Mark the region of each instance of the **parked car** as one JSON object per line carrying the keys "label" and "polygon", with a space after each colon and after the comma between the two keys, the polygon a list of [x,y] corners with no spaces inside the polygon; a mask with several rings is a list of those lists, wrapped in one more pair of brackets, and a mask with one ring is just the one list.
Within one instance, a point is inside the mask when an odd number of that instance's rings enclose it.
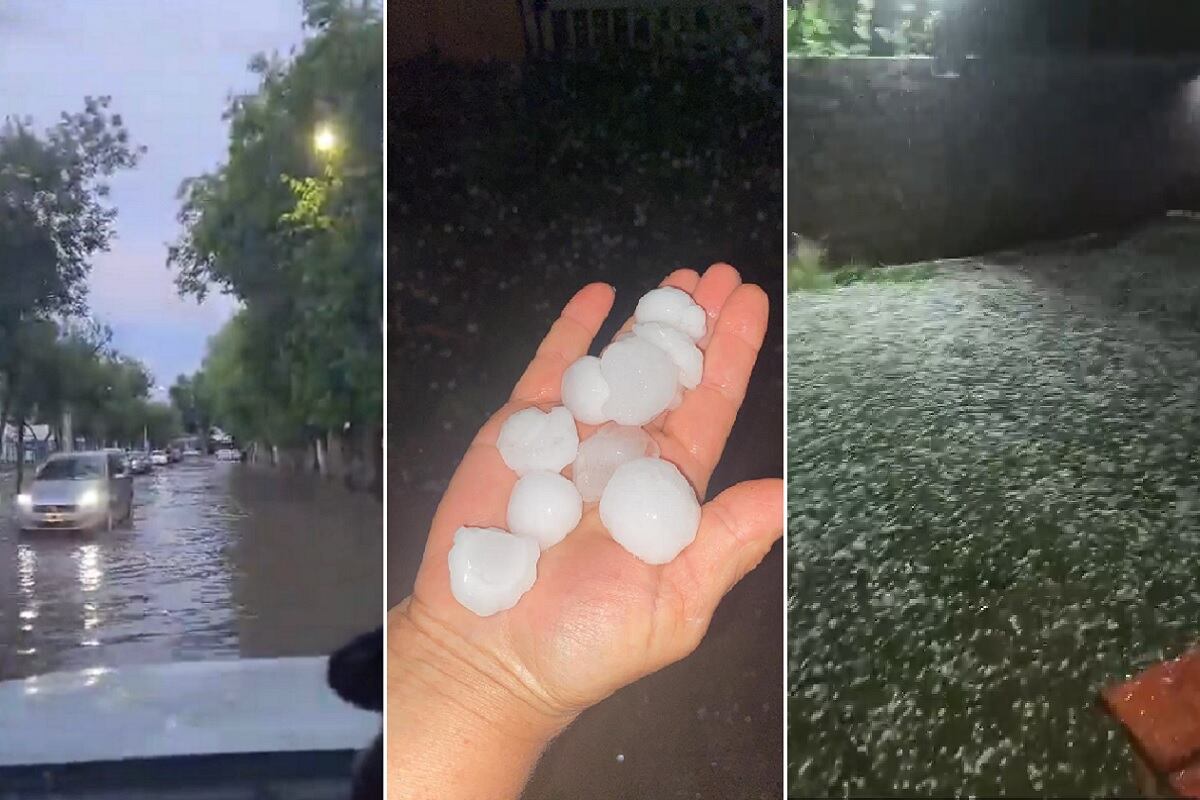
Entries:
{"label": "parked car", "polygon": [[149,459],[152,466],[167,466],[170,462],[170,458],[167,452],[162,450],[155,450],[150,453]]}
{"label": "parked car", "polygon": [[153,466],[150,454],[143,451],[133,451],[128,456],[128,463],[130,473],[138,475],[147,474],[152,471]]}
{"label": "parked car", "polygon": [[182,450],[172,447],[166,451],[170,463],[179,463],[182,459]]}
{"label": "parked car", "polygon": [[182,456],[186,458],[190,458],[199,457],[204,454],[199,450],[194,448],[187,448],[182,452]]}
{"label": "parked car", "polygon": [[92,451],[54,454],[38,469],[30,486],[17,497],[18,522],[21,530],[52,529],[111,529],[132,517],[133,485],[124,454],[119,451]]}

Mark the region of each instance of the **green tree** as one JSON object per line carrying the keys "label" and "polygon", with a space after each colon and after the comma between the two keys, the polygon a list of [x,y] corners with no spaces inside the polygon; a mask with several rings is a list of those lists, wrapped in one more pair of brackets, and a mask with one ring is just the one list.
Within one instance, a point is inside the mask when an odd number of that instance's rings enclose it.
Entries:
{"label": "green tree", "polygon": [[[182,293],[202,298],[213,289],[233,294],[245,304],[239,318],[215,341],[204,379],[214,381],[214,421],[241,437],[285,445],[311,442],[351,424],[379,428],[382,416],[383,195],[382,134],[383,28],[374,4],[339,0],[304,3],[310,37],[293,60],[257,57],[251,65],[261,81],[256,93],[236,99],[229,110],[230,140],[226,163],[216,172],[187,181],[181,189],[183,234],[168,256]],[[242,387],[249,402],[229,400],[226,389],[232,382]],[[236,422],[216,414],[216,408],[235,413]],[[236,366],[226,363],[232,353],[244,361]]]}
{"label": "green tree", "polygon": [[211,415],[203,385],[204,375],[202,371],[190,376],[181,373],[167,391],[172,405],[176,410],[182,431],[194,435],[207,436],[211,423]]}
{"label": "green tree", "polygon": [[910,0],[904,3],[897,0],[800,0],[789,4],[787,12],[788,47],[791,54],[812,57],[828,57],[864,55],[883,56],[927,55],[933,52],[934,36],[943,16],[940,0]]}
{"label": "green tree", "polygon": [[[151,447],[164,447],[172,440],[184,432],[179,413],[176,408],[169,404],[151,401],[143,401],[139,412],[143,422],[142,431],[148,439]],[[141,431],[134,438],[135,442],[141,442]]]}
{"label": "green tree", "polygon": [[[38,133],[30,121],[6,118],[0,126],[0,265],[0,348],[1,422],[11,420],[14,408],[28,414],[36,388],[25,392],[25,384],[35,378],[28,360],[41,357],[52,350],[52,317],[82,313],[85,307],[86,281],[92,256],[108,247],[117,210],[108,204],[109,178],[118,171],[136,166],[142,150],[132,145],[120,115],[109,112],[110,98],[86,98],[82,112],[63,115],[55,125]],[[24,431],[23,417],[17,426],[20,436]],[[18,458],[18,475],[23,466]]]}

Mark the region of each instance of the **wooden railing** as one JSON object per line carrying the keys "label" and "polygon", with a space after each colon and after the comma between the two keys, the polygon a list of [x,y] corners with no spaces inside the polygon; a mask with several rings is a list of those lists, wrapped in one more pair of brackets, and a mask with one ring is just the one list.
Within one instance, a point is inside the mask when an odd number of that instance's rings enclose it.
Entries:
{"label": "wooden railing", "polygon": [[526,5],[526,31],[532,55],[565,58],[589,57],[597,53],[616,50],[676,50],[705,47],[724,36],[745,35],[764,39],[773,37],[777,17],[765,0],[750,2],[703,2],[692,0],[550,0],[542,2],[531,0]]}

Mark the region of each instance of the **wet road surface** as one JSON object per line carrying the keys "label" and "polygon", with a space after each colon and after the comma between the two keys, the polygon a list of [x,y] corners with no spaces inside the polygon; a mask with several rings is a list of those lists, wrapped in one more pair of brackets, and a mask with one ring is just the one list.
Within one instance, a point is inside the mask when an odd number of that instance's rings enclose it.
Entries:
{"label": "wet road surface", "polygon": [[312,478],[200,457],[135,478],[133,524],[94,533],[44,532],[18,533],[7,507],[0,514],[0,680],[54,671],[172,661],[327,654],[352,636],[380,624],[382,601],[382,509],[369,495],[350,493]]}
{"label": "wet road surface", "polygon": [[948,265],[927,281],[854,286],[823,293],[792,295],[789,320],[789,759],[790,789],[796,796],[845,795],[1113,796],[1133,793],[1124,738],[1095,705],[1099,688],[1200,641],[1200,345],[1196,259],[1200,227],[1158,230],[1111,250]]}

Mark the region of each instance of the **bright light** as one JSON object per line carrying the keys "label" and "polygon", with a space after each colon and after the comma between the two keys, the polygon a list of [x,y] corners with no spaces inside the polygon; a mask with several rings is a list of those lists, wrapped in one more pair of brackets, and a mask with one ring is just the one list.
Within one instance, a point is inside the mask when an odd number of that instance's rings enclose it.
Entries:
{"label": "bright light", "polygon": [[30,494],[26,493],[19,493],[16,499],[18,504],[24,508],[29,508],[32,504],[32,498]]}
{"label": "bright light", "polygon": [[92,508],[101,504],[101,494],[95,489],[89,489],[80,496],[78,503],[81,508]]}
{"label": "bright light", "polygon": [[314,147],[318,152],[327,154],[332,152],[335,148],[337,144],[337,136],[331,127],[327,125],[323,125],[318,127],[314,135]]}

